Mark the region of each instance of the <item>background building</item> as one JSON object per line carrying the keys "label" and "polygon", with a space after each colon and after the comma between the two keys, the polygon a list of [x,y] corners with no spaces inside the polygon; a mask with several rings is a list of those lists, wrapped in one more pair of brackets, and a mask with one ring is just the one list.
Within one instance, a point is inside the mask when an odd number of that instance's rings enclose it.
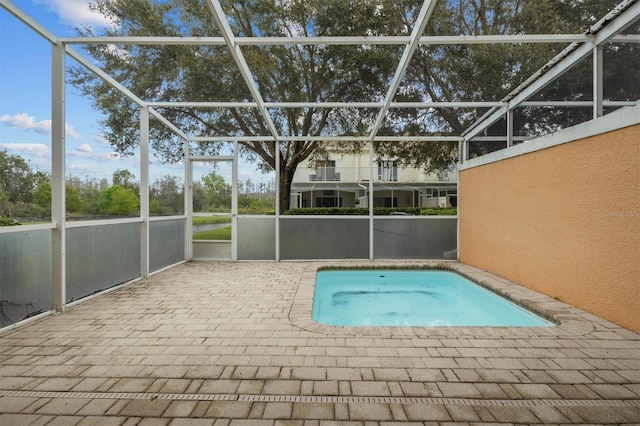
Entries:
{"label": "background building", "polygon": [[[343,153],[335,150],[330,152],[328,160],[307,160],[298,167],[294,176],[291,194],[291,207],[368,207],[369,185],[370,178],[368,149],[364,149],[361,153]],[[448,171],[426,173],[420,169],[399,166],[395,159],[374,159],[373,170],[373,207],[457,207],[457,186],[455,165]]]}

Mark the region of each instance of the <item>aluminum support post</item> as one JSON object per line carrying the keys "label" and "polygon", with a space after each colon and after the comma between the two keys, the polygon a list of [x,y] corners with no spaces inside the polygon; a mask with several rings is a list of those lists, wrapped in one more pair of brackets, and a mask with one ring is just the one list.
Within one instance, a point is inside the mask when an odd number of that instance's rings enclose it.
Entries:
{"label": "aluminum support post", "polygon": [[603,48],[601,44],[593,49],[593,119],[603,116]]}
{"label": "aluminum support post", "polygon": [[507,148],[513,146],[513,111],[512,109],[508,109],[506,115],[506,132],[507,144]]}
{"label": "aluminum support post", "polygon": [[232,164],[232,188],[231,211],[232,215],[231,222],[232,227],[231,246],[231,260],[235,263],[238,259],[238,155],[239,145],[237,141],[234,144],[234,152]]}
{"label": "aluminum support post", "polygon": [[149,107],[144,106],[140,108],[140,171],[141,175],[140,180],[140,215],[142,219],[140,238],[140,272],[143,279],[149,276],[150,247],[149,242],[149,230],[150,226],[149,221],[150,217],[149,204]]}
{"label": "aluminum support post", "polygon": [[184,180],[184,210],[186,218],[185,225],[185,250],[186,260],[191,260],[193,256],[193,243],[192,245],[193,221],[192,200],[193,192],[192,183],[193,179],[192,162],[190,156],[190,140],[185,139],[184,144],[184,165],[185,169]]}
{"label": "aluminum support post", "polygon": [[277,140],[274,141],[275,146],[275,150],[276,186],[276,190],[275,233],[275,261],[280,261],[281,258],[280,253],[280,223],[281,219],[280,210],[281,206],[280,199],[280,181],[281,177],[280,172],[280,142]]}
{"label": "aluminum support post", "polygon": [[374,208],[373,192],[374,188],[374,182],[373,163],[374,153],[373,140],[369,144],[369,192],[368,196],[369,218],[369,260],[372,261],[374,260],[374,216],[373,212]]}
{"label": "aluminum support post", "polygon": [[461,163],[462,163],[466,162],[469,158],[469,146],[470,142],[469,140],[466,140],[462,141],[462,149],[460,154],[462,159]]}
{"label": "aluminum support post", "polygon": [[[456,208],[456,214],[457,218],[456,223],[456,261],[460,261],[460,207],[460,203],[461,199],[460,194],[460,174],[459,165],[463,163],[459,161],[459,164],[456,168],[456,201],[457,199]],[[459,143],[459,158],[463,157],[462,156],[462,148],[465,143],[464,141]]]}
{"label": "aluminum support post", "polygon": [[64,312],[66,307],[66,216],[65,193],[66,189],[65,180],[65,119],[65,46],[61,43],[53,45],[52,58],[52,171],[51,183],[52,195],[51,217],[54,226],[52,233],[52,306],[56,312]]}

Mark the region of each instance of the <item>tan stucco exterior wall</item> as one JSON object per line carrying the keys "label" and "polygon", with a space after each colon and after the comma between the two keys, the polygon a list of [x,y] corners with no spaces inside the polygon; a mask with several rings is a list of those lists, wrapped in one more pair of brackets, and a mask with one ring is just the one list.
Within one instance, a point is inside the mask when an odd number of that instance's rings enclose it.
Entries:
{"label": "tan stucco exterior wall", "polygon": [[640,333],[640,124],[618,130],[461,171],[459,175],[460,197],[460,260],[561,300]]}

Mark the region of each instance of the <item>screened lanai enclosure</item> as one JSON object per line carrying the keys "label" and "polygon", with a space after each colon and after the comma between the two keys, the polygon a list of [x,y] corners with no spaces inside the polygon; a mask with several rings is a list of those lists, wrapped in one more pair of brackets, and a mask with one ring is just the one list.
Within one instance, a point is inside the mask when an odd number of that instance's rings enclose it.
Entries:
{"label": "screened lanai enclosure", "polygon": [[[0,328],[58,310],[92,295],[190,260],[240,261],[425,259],[456,260],[461,236],[457,215],[431,216],[375,213],[373,193],[390,189],[378,177],[377,164],[384,160],[428,171],[456,170],[472,158],[519,145],[524,152],[529,141],[611,114],[638,111],[640,51],[640,1],[528,2],[494,2],[474,0],[275,2],[221,0],[98,2],[96,10],[111,19],[112,25],[102,29],[78,29],[76,35],[54,34],[10,0],[0,0],[3,11],[51,45],[51,92],[42,98],[51,98],[51,222],[0,227]],[[104,116],[105,138],[123,156],[136,150],[139,160],[139,216],[69,221],[65,198],[68,156],[65,99],[72,87],[91,99]],[[368,215],[290,215],[291,187],[296,168],[304,161],[325,161],[334,153],[365,153],[367,172],[353,184],[367,204]],[[224,165],[229,171],[231,240],[193,241],[194,168]],[[184,166],[184,214],[156,216],[150,209],[150,174],[156,166],[150,155]],[[242,163],[275,175],[275,214],[238,214],[238,169]]]}

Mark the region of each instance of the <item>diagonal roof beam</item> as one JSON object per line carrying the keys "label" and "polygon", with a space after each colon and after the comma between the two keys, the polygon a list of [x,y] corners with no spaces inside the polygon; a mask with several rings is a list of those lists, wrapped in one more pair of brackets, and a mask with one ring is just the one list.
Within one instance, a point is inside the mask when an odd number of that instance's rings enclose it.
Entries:
{"label": "diagonal roof beam", "polygon": [[175,125],[169,120],[156,110],[153,108],[149,108],[149,113],[161,122],[168,128],[182,138],[186,140],[190,139],[188,135]]}
{"label": "diagonal roof beam", "polygon": [[248,65],[242,52],[239,45],[235,42],[235,37],[220,4],[218,0],[205,0],[227,45],[233,58],[237,65],[245,82],[250,90],[251,94],[266,122],[270,132],[275,140],[279,141],[279,134],[276,128],[273,120],[265,106],[264,101],[257,86],[256,82],[253,78]]}
{"label": "diagonal roof beam", "polygon": [[72,58],[95,74],[139,106],[146,106],[145,102],[116,80],[100,68],[86,58],[76,50],[68,46],[65,46],[66,53]]}
{"label": "diagonal roof beam", "polygon": [[[139,106],[143,107],[149,105],[100,68],[91,62],[76,50],[68,46],[65,46],[66,53],[72,58],[95,74],[121,93]],[[162,114],[152,108],[149,108],[149,112],[175,133],[184,139],[189,139],[189,137],[180,129],[163,116]]]}
{"label": "diagonal roof beam", "polygon": [[[66,53],[72,58],[95,74],[136,104],[141,107],[149,105],[100,68],[91,62],[76,50],[68,46],[65,46]],[[189,139],[186,134],[157,111],[152,108],[149,108],[149,112],[175,133],[184,139]]]}
{"label": "diagonal roof beam", "polygon": [[58,44],[58,37],[49,31],[43,26],[30,16],[16,6],[10,1],[6,0],[0,0],[0,7],[4,8],[8,12],[26,25],[38,34],[43,37],[48,41],[53,44]]}
{"label": "diagonal roof beam", "polygon": [[379,111],[374,125],[370,134],[370,141],[374,140],[391,105],[392,101],[399,86],[402,78],[409,64],[409,62],[419,45],[421,35],[424,31],[431,15],[437,3],[437,0],[425,0],[422,5],[421,9],[411,34],[409,43],[406,46],[384,100],[383,105]]}
{"label": "diagonal roof beam", "polygon": [[[6,10],[37,33],[48,41],[54,44],[61,43],[64,45],[66,54],[98,76],[139,106],[143,106],[146,104],[142,100],[100,68],[88,60],[76,50],[70,47],[64,42],[31,17],[15,6],[12,2],[5,0],[0,0],[0,6]],[[182,137],[186,139],[187,137],[184,133],[156,111],[152,110],[150,112]]]}
{"label": "diagonal roof beam", "polygon": [[561,52],[521,85],[504,98],[503,101],[508,101],[508,105],[489,112],[473,124],[463,134],[466,141],[472,139],[501,118],[509,110],[518,106],[569,70],[580,61],[592,54],[593,48],[613,40],[617,35],[627,27],[637,21],[640,16],[640,1],[632,0],[625,0],[606,16],[592,26],[588,33],[595,33],[595,37],[592,41],[581,44],[572,44]]}

